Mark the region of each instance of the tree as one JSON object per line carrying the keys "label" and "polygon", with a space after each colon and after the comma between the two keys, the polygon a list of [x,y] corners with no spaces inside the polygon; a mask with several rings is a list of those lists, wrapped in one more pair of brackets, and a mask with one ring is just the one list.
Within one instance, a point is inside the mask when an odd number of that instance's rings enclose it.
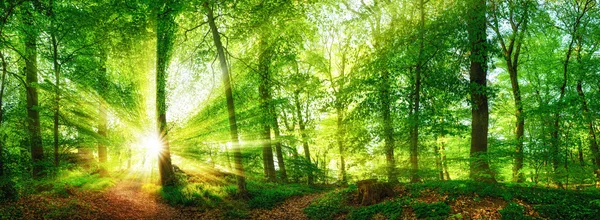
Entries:
{"label": "tree", "polygon": [[35,18],[34,14],[39,5],[39,1],[33,1],[29,4],[24,4],[24,13],[22,18],[24,22],[24,32],[23,30],[25,50],[24,56],[25,60],[26,84],[26,90],[28,123],[28,127],[30,138],[32,160],[33,162],[33,176],[37,178],[42,177],[44,168],[42,162],[44,158],[44,152],[40,127],[40,118],[37,86],[38,82],[37,55],[37,40],[39,36],[39,32],[38,27],[35,26]]}
{"label": "tree", "polygon": [[264,172],[269,181],[274,182],[276,181],[275,171],[271,138],[271,127],[273,124],[273,111],[271,103],[272,99],[272,95],[270,83],[272,79],[270,67],[271,61],[271,57],[273,53],[266,41],[266,37],[262,37],[259,44],[260,44],[261,51],[259,55],[259,74],[260,80],[259,85],[260,103],[260,107],[262,111],[262,127],[263,129],[261,133],[262,137],[262,148]]}
{"label": "tree", "polygon": [[223,82],[225,89],[225,93],[227,104],[230,133],[231,142],[233,146],[235,168],[235,172],[237,183],[238,193],[243,196],[246,196],[247,192],[241,150],[240,151],[238,132],[235,110],[233,99],[229,69],[225,55],[219,32],[215,23],[215,18],[213,14],[213,10],[208,3],[204,1],[203,6],[206,11],[207,18],[213,38],[214,43],[216,48],[222,72]]}
{"label": "tree", "polygon": [[[524,159],[523,148],[525,122],[523,106],[518,74],[519,58],[525,35],[528,31],[527,27],[530,19],[530,12],[534,3],[528,0],[521,1],[510,1],[506,2],[500,1],[491,1],[491,26],[497,36],[502,52],[502,57],[506,63],[506,69],[509,74],[511,82],[512,92],[514,100],[516,125],[515,132],[515,138],[516,142],[514,158],[513,173],[513,182],[524,182],[524,176],[521,170],[523,167],[523,157]],[[507,21],[511,24],[509,33],[503,34],[500,30],[499,21]]]}
{"label": "tree", "polygon": [[470,46],[470,68],[469,72],[471,88],[470,94],[471,100],[472,117],[471,126],[471,142],[470,155],[471,159],[470,166],[470,177],[476,181],[491,182],[496,182],[495,178],[489,167],[488,158],[488,131],[489,119],[487,90],[487,61],[488,59],[486,37],[486,0],[472,0],[467,3],[468,7],[467,14],[467,27]]}
{"label": "tree", "polygon": [[156,17],[157,58],[156,68],[156,97],[157,117],[158,129],[161,141],[163,146],[158,156],[159,160],[159,170],[161,179],[161,183],[163,186],[174,185],[175,181],[174,171],[171,162],[166,115],[167,106],[166,103],[166,80],[169,63],[173,52],[172,50],[175,38],[176,28],[175,18],[177,14],[175,6],[174,7],[175,2],[168,0],[161,0],[158,5]]}

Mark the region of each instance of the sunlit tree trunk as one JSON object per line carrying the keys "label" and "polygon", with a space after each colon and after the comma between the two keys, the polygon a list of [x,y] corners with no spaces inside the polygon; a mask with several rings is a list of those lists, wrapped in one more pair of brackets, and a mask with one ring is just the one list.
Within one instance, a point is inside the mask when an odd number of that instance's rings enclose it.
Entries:
{"label": "sunlit tree trunk", "polygon": [[338,148],[340,155],[340,181],[342,185],[348,184],[347,183],[346,165],[345,158],[345,146],[344,142],[345,136],[345,128],[343,120],[344,114],[344,112],[341,106],[337,106],[336,108],[337,118],[336,122],[337,128],[337,133],[336,135]]}
{"label": "sunlit tree trunk", "polygon": [[284,160],[281,142],[280,137],[280,130],[278,122],[278,118],[274,106],[273,107],[273,126],[275,142],[275,145],[277,160],[281,175],[281,178],[284,183],[287,182],[287,173],[285,165]]}
{"label": "sunlit tree trunk", "polygon": [[156,110],[159,135],[163,146],[158,156],[159,162],[159,170],[161,182],[163,186],[175,184],[175,179],[174,172],[171,161],[166,114],[167,109],[166,100],[166,85],[167,71],[172,52],[176,30],[176,25],[174,20],[175,16],[174,9],[169,7],[172,2],[166,0],[162,0],[158,6],[156,29],[157,44],[156,83]]}
{"label": "sunlit tree trunk", "polygon": [[[525,119],[523,115],[523,107],[520,88],[518,78],[518,71],[519,59],[523,38],[525,36],[529,19],[530,2],[526,2],[521,5],[515,5],[511,2],[508,2],[509,15],[507,19],[511,24],[511,32],[506,42],[502,36],[500,31],[498,13],[499,7],[496,2],[492,1],[492,14],[491,14],[493,22],[492,28],[498,37],[503,55],[507,65],[506,69],[509,73],[514,101],[515,109],[515,117],[516,121],[515,138],[516,142],[512,178],[513,182],[522,182],[525,180],[522,172],[524,155],[523,150],[523,143]],[[523,15],[520,17],[515,16],[516,7],[522,7],[523,11]]]}
{"label": "sunlit tree trunk", "polygon": [[495,178],[489,167],[488,148],[488,131],[489,119],[487,89],[487,68],[486,31],[486,0],[471,0],[469,6],[467,25],[469,40],[471,46],[470,65],[471,100],[472,104],[471,141],[470,155],[471,159],[470,164],[470,177],[476,181],[491,182],[496,182]]}
{"label": "sunlit tree trunk", "polygon": [[[59,124],[60,102],[60,65],[58,59],[58,43],[56,38],[56,34],[53,30],[50,34],[51,35],[52,53],[53,68],[55,79],[55,99],[53,115],[53,137],[54,159],[54,163],[57,168],[59,165]],[[54,1],[50,1],[49,11],[51,22],[54,29],[56,25],[56,19],[53,8]]]}
{"label": "sunlit tree trunk", "polygon": [[420,178],[418,174],[419,167],[418,162],[418,155],[419,133],[419,120],[420,113],[419,109],[420,105],[421,81],[421,76],[424,66],[423,58],[424,48],[424,27],[425,17],[424,4],[425,4],[424,0],[420,0],[419,5],[420,16],[419,27],[419,48],[417,61],[415,69],[415,84],[413,94],[413,109],[411,109],[410,128],[410,157],[411,169],[410,174],[411,178],[411,182],[419,182]]}
{"label": "sunlit tree trunk", "polygon": [[[302,109],[299,97],[299,91],[294,92],[294,98],[295,100],[297,117],[298,119],[299,131],[301,135],[302,141],[303,150],[308,164],[312,164],[310,150],[308,143],[308,136],[306,132],[305,125],[305,121],[302,116]],[[313,175],[312,168],[309,168],[312,170],[308,170],[308,174],[307,181],[308,184],[312,184],[314,183],[314,179]]]}
{"label": "sunlit tree trunk", "polygon": [[274,164],[273,153],[271,139],[272,111],[271,106],[271,91],[270,85],[271,75],[269,67],[271,62],[270,57],[272,52],[268,48],[267,43],[263,40],[261,40],[261,53],[259,57],[259,70],[260,82],[259,86],[260,102],[260,107],[262,111],[262,119],[261,121],[263,130],[262,131],[262,144],[263,166],[265,175],[270,182],[275,182],[276,178]]}
{"label": "sunlit tree trunk", "polygon": [[58,46],[55,34],[51,34],[52,47],[53,65],[55,80],[55,104],[53,114],[53,136],[54,158],[54,162],[55,166],[59,167],[59,128],[60,94],[60,67],[58,61]]}
{"label": "sunlit tree trunk", "polygon": [[31,151],[33,166],[33,176],[37,178],[43,176],[43,168],[42,161],[44,156],[44,152],[40,128],[40,120],[38,106],[39,108],[37,87],[38,81],[37,56],[37,40],[39,33],[37,29],[34,25],[34,17],[32,12],[33,8],[31,4],[26,6],[31,8],[25,9],[24,21],[25,27],[25,44],[25,62],[27,102],[28,124],[28,128],[30,136]]}
{"label": "sunlit tree trunk", "polygon": [[242,161],[242,156],[239,144],[239,140],[236,119],[235,114],[235,110],[231,86],[229,71],[224,51],[218,30],[215,23],[212,9],[206,1],[203,6],[207,13],[207,18],[212,34],[216,49],[218,54],[223,77],[223,80],[227,102],[228,114],[230,129],[231,139],[233,146],[235,165],[235,173],[237,177],[237,182],[238,192],[243,196],[247,195],[246,184],[244,174],[244,169]]}
{"label": "sunlit tree trunk", "polygon": [[98,142],[98,158],[100,165],[100,172],[102,176],[107,174],[106,166],[107,158],[107,145],[106,147],[107,139],[107,129],[108,125],[106,104],[101,96],[106,93],[108,81],[107,64],[107,55],[106,50],[103,50],[100,55],[101,65],[98,78],[98,92],[100,96],[98,104],[98,122],[97,132],[99,137]]}
{"label": "sunlit tree trunk", "polygon": [[395,144],[393,123],[391,113],[391,98],[389,80],[390,82],[389,71],[382,71],[381,86],[381,96],[380,98],[382,106],[381,105],[384,137],[385,154],[386,158],[387,165],[386,170],[389,183],[390,182],[397,182],[396,166],[395,161],[394,152]]}

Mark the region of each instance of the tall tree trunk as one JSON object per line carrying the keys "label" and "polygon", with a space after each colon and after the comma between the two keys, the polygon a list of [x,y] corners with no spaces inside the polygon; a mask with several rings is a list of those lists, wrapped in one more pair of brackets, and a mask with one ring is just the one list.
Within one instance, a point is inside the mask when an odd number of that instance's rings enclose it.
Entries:
{"label": "tall tree trunk", "polygon": [[[499,21],[496,2],[492,2],[491,8],[494,10],[491,14],[493,22],[492,28],[499,37],[499,39],[504,58],[507,64],[507,70],[510,77],[515,109],[516,126],[515,133],[515,138],[516,142],[512,178],[514,182],[524,182],[524,177],[522,171],[524,154],[523,153],[523,146],[524,126],[525,120],[523,114],[523,108],[520,89],[518,79],[518,65],[522,40],[527,30],[527,25],[529,21],[529,10],[531,2],[525,2],[521,5],[515,5],[511,2],[509,2],[509,16],[507,19],[511,25],[512,31],[508,39],[508,44],[506,44],[499,27]],[[516,17],[514,11],[516,7],[523,7],[523,17]]]}
{"label": "tall tree trunk", "polygon": [[344,114],[344,110],[340,107],[342,106],[338,106],[336,107],[337,117],[337,135],[336,135],[338,147],[340,155],[340,180],[342,185],[346,185],[347,183],[346,165],[345,160],[345,146],[344,142],[345,138],[345,126],[343,120]]}
{"label": "tall tree trunk", "polygon": [[278,118],[274,107],[273,109],[273,126],[275,142],[275,145],[277,160],[281,175],[281,178],[284,183],[287,183],[287,173],[285,165],[284,160],[281,142],[280,137],[280,130],[278,122]]}
{"label": "tall tree trunk", "polygon": [[[582,82],[580,79],[577,83],[577,91],[582,103],[582,110],[589,130],[588,134],[590,143],[590,149],[593,155],[594,161],[594,172],[596,176],[596,186],[600,188],[600,152],[596,135],[594,128],[594,123],[593,125],[594,120],[592,115],[589,110],[582,87]],[[580,156],[580,157],[582,161],[582,156]]]}
{"label": "tall tree trunk", "polygon": [[[308,136],[306,132],[305,125],[305,121],[302,116],[301,104],[300,102],[299,95],[300,91],[296,91],[294,94],[295,101],[296,107],[296,111],[298,120],[299,130],[302,140],[302,144],[304,153],[308,164],[312,164],[310,150],[308,143]],[[310,185],[314,183],[314,178],[312,170],[312,168],[309,168],[308,172],[307,183]]]}
{"label": "tall tree trunk", "polygon": [[[5,83],[7,72],[7,64],[3,53],[0,52],[0,57],[2,68],[2,74],[0,80],[0,128],[2,127],[3,119],[3,96],[5,88]],[[4,134],[0,132],[0,176],[1,178],[4,174]]]}
{"label": "tall tree trunk", "polygon": [[391,100],[389,80],[390,76],[387,70],[382,71],[381,86],[382,121],[383,125],[384,139],[384,144],[387,167],[386,168],[386,172],[389,182],[393,183],[398,182],[396,170],[395,158],[394,153],[395,144],[393,123],[391,115]]}
{"label": "tall tree trunk", "polygon": [[[107,127],[108,129],[107,111],[106,104],[101,96],[98,103],[98,128],[97,132],[99,137],[98,144],[98,157],[100,165],[100,175],[107,175],[106,165],[107,159],[107,145],[106,147],[107,139]],[[99,85],[98,90],[99,95],[105,94],[108,86],[108,77],[107,68],[108,56],[106,50],[103,50],[100,55],[101,63],[101,67],[98,80]]]}
{"label": "tall tree trunk", "polygon": [[420,180],[418,173],[419,168],[418,163],[418,157],[419,121],[420,111],[419,113],[420,103],[421,81],[421,76],[423,69],[424,38],[424,23],[425,21],[424,0],[420,0],[419,5],[420,14],[419,29],[419,46],[418,57],[415,70],[415,85],[413,93],[413,109],[411,109],[410,134],[410,158],[411,168],[410,170],[411,182],[419,182]]}
{"label": "tall tree trunk", "polygon": [[218,54],[223,77],[223,80],[227,102],[228,114],[230,129],[231,139],[233,146],[236,173],[237,177],[237,181],[238,193],[243,196],[247,195],[246,183],[245,182],[244,169],[242,161],[242,156],[239,144],[239,140],[236,120],[234,103],[231,86],[229,71],[224,51],[218,30],[215,23],[212,9],[206,1],[203,5],[207,13],[207,18],[212,34],[216,49]]}
{"label": "tall tree trunk", "polygon": [[470,155],[471,159],[470,166],[470,177],[476,181],[491,182],[496,182],[495,178],[489,167],[488,152],[488,127],[489,119],[487,89],[487,61],[486,40],[487,36],[486,31],[486,0],[470,0],[467,25],[470,44],[471,44],[470,67],[471,99],[472,105],[471,142]]}
{"label": "tall tree trunk", "polygon": [[[53,114],[53,136],[54,158],[54,163],[57,168],[59,165],[59,130],[59,124],[60,102],[60,65],[58,59],[58,43],[56,37],[56,32],[52,31],[51,34],[52,54],[54,75],[55,77],[55,103]],[[54,1],[50,1],[49,12],[52,26],[55,28],[56,18],[53,9],[54,5]]]}
{"label": "tall tree trunk", "polygon": [[[445,141],[442,141],[441,146],[440,152],[441,154],[441,159],[443,170],[445,176],[445,180],[451,180],[449,173],[448,168],[446,157],[445,145]],[[441,137],[444,138],[444,136]]]}
{"label": "tall tree trunk", "polygon": [[171,161],[166,114],[167,109],[166,100],[166,84],[167,72],[172,52],[176,29],[176,24],[174,20],[175,14],[170,6],[171,1],[165,0],[160,2],[157,18],[156,29],[157,46],[156,83],[156,110],[159,136],[162,144],[162,148],[158,156],[160,177],[162,186],[175,185],[175,179],[174,172]]}
{"label": "tall tree trunk", "polygon": [[269,65],[270,65],[270,55],[271,51],[269,51],[267,43],[263,40],[261,40],[261,53],[259,59],[259,68],[260,82],[259,86],[260,102],[260,107],[262,111],[262,119],[261,121],[263,130],[262,131],[262,149],[264,173],[269,182],[275,182],[276,180],[272,147],[271,138],[272,110],[270,105],[271,105],[270,79],[271,80]]}
{"label": "tall tree trunk", "polygon": [[[512,180],[515,182],[523,182],[525,179],[523,173],[520,171],[523,167],[523,162],[524,158],[523,147],[524,129],[525,119],[523,115],[523,106],[521,96],[520,88],[518,82],[517,68],[518,56],[518,52],[515,56],[515,63],[509,64],[509,71],[513,93],[515,108],[516,127],[515,134],[516,142],[514,163],[513,167]],[[519,47],[520,49],[520,42]]]}
{"label": "tall tree trunk", "polygon": [[[580,14],[578,13],[573,26],[570,34],[572,35],[568,46],[563,65],[563,79],[562,83],[560,87],[560,94],[558,100],[558,106],[555,112],[553,128],[551,133],[552,141],[552,156],[553,168],[556,173],[559,165],[559,159],[560,137],[559,133],[560,131],[560,116],[562,112],[563,106],[563,101],[567,84],[568,78],[568,72],[569,62],[573,51],[576,38],[577,38],[579,26],[583,17],[593,4],[595,2],[592,0],[586,0],[585,4]],[[560,181],[556,181],[558,186],[562,188],[562,184]]]}
{"label": "tall tree trunk", "polygon": [[30,136],[31,151],[33,166],[33,176],[36,178],[42,177],[44,168],[42,164],[44,153],[40,128],[40,120],[38,108],[39,107],[37,86],[38,80],[37,57],[37,40],[39,33],[34,26],[34,17],[31,11],[32,9],[26,9],[26,13],[24,20],[26,28],[25,35],[25,62],[27,102],[28,124],[28,128]]}

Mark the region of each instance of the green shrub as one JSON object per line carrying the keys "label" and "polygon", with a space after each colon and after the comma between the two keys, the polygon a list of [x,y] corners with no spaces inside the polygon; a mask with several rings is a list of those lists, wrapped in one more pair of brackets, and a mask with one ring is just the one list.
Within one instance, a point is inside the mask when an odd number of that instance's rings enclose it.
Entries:
{"label": "green shrub", "polygon": [[159,195],[171,205],[198,206],[204,208],[211,208],[223,201],[221,197],[204,188],[203,184],[188,184],[184,186],[170,186],[162,187],[160,191],[159,190]]}
{"label": "green shrub", "polygon": [[248,184],[250,185],[249,189],[250,199],[248,202],[249,208],[271,209],[277,205],[283,202],[288,198],[296,196],[300,196],[318,191],[318,189],[311,188],[304,185],[294,184],[283,185],[277,184],[268,184],[256,185],[252,184]]}
{"label": "green shrub", "polygon": [[347,219],[358,220],[366,220],[371,219],[374,215],[379,213],[391,220],[399,219],[401,217],[403,209],[402,208],[402,203],[397,201],[389,201],[369,206],[363,207],[358,208],[351,211]]}
{"label": "green shrub", "polygon": [[17,185],[15,181],[8,179],[4,179],[0,180],[0,202],[9,201],[14,201],[18,200],[19,196],[19,190],[17,189]]}
{"label": "green shrub", "polygon": [[443,202],[438,202],[436,203],[417,203],[412,206],[414,210],[415,215],[419,218],[444,218],[450,215],[451,209],[449,205]]}
{"label": "green shrub", "polygon": [[551,204],[547,205],[539,205],[534,208],[539,212],[540,216],[550,219],[600,219],[600,210],[580,205],[574,204]]}
{"label": "green shrub", "polygon": [[498,212],[502,215],[502,219],[514,219],[521,220],[528,219],[532,219],[531,217],[523,215],[525,214],[525,208],[522,206],[516,203],[512,202],[510,202],[501,210]]}
{"label": "green shrub", "polygon": [[348,188],[328,193],[314,200],[310,205],[306,207],[303,211],[309,219],[331,219],[337,215],[341,213],[345,213],[351,210],[347,205],[351,199],[351,195],[355,193],[357,189],[355,185],[348,186]]}

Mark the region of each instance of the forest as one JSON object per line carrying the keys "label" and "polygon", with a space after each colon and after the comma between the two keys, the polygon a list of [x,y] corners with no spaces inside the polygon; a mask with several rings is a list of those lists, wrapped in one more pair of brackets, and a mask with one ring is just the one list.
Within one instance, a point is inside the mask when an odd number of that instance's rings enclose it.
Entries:
{"label": "forest", "polygon": [[600,0],[591,0],[0,0],[0,219],[600,219],[600,34]]}

